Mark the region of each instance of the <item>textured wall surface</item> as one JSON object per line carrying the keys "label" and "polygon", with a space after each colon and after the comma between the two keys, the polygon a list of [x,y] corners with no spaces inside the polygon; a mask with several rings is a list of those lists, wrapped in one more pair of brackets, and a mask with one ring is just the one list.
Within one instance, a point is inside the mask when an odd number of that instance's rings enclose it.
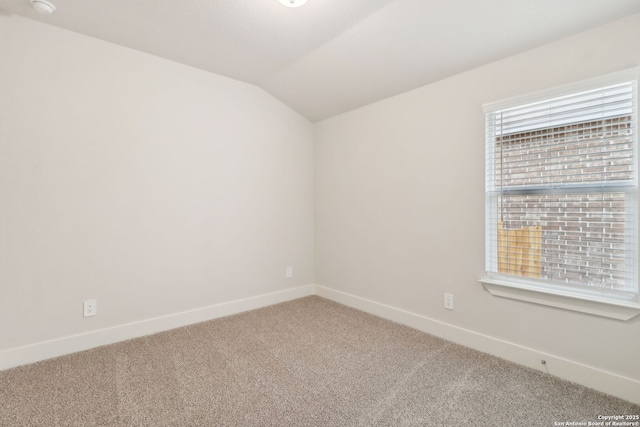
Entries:
{"label": "textured wall surface", "polygon": [[[313,201],[312,124],[257,87],[18,17],[0,15],[0,255],[0,350],[7,349],[309,284],[313,282]],[[98,300],[98,316],[82,318],[82,301],[92,297]],[[294,267],[294,278],[285,279],[285,266]]]}

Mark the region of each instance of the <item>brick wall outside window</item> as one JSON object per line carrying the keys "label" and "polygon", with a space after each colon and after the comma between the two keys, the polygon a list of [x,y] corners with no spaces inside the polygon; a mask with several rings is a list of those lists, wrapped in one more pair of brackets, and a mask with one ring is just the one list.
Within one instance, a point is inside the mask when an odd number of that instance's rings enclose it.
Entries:
{"label": "brick wall outside window", "polygon": [[[510,134],[496,140],[495,186],[504,190],[499,207],[506,230],[540,225],[542,229],[542,278],[556,281],[616,289],[624,288],[625,252],[625,192],[612,189],[600,193],[576,190],[564,192],[560,189],[543,195],[535,189],[576,185],[627,182],[633,178],[633,159],[629,154],[633,148],[630,117],[626,116]],[[509,194],[509,188],[533,189],[530,194]]]}

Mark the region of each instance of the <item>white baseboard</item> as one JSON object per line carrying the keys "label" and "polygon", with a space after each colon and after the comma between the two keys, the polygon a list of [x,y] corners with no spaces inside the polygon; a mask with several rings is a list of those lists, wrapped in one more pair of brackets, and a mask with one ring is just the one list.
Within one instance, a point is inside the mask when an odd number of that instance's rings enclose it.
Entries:
{"label": "white baseboard", "polygon": [[[583,385],[640,405],[640,381],[635,380],[516,344],[472,331],[390,306],[318,285],[307,285],[299,287],[234,301],[227,302],[178,313],[75,335],[21,347],[0,351],[0,370],[7,369],[97,347],[247,311],[316,294],[325,298],[416,329],[471,348]],[[545,368],[540,365],[540,359],[546,360]]]}
{"label": "white baseboard", "polygon": [[122,341],[226,316],[300,298],[314,294],[314,284],[294,288],[239,300],[232,301],[140,321],[61,338],[16,348],[0,351],[0,371],[14,367]]}
{"label": "white baseboard", "polygon": [[[338,291],[323,286],[315,285],[315,294],[338,303],[396,322],[470,348],[508,360],[605,393],[625,400],[640,405],[640,381],[625,377],[609,372],[506,341],[472,331],[390,306]],[[541,366],[540,360],[545,360],[547,365]]]}

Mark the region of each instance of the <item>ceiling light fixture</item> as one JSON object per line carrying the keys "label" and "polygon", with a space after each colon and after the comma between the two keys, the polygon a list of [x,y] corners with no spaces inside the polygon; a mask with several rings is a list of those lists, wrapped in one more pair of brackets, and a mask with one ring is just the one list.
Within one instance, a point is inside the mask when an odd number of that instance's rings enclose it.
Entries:
{"label": "ceiling light fixture", "polygon": [[306,0],[279,0],[281,4],[288,7],[293,8],[299,7],[303,5],[308,1]]}
{"label": "ceiling light fixture", "polygon": [[55,5],[46,0],[31,0],[31,3],[33,7],[38,13],[46,15],[51,15],[56,10]]}

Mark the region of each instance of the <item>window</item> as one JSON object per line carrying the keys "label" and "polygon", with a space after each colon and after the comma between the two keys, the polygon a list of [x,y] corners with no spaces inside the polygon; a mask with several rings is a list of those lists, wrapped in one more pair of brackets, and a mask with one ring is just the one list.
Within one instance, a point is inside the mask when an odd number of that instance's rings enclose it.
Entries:
{"label": "window", "polygon": [[[567,298],[640,310],[638,298],[638,216],[637,93],[636,80],[625,73],[529,97],[486,106],[486,278],[482,280],[485,286],[500,286],[503,293],[510,287],[523,299],[583,311]],[[546,303],[540,294],[552,295]]]}

